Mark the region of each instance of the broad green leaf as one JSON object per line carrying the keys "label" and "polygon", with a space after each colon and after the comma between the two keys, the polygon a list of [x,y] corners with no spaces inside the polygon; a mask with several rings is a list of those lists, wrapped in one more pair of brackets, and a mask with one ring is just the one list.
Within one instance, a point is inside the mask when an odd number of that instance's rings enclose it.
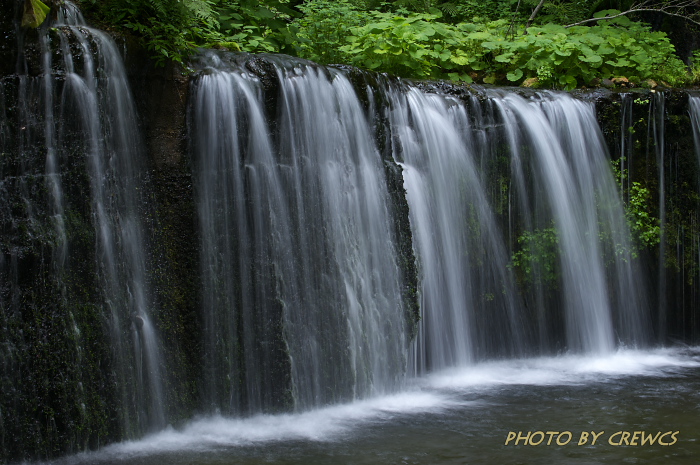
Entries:
{"label": "broad green leaf", "polygon": [[510,53],[506,53],[496,56],[494,59],[495,61],[503,63],[509,63],[514,54]]}
{"label": "broad green leaf", "polygon": [[578,58],[582,61],[590,63],[602,62],[603,61],[602,57],[598,55],[593,53],[594,54],[589,54],[581,56]]}
{"label": "broad green leaf", "polygon": [[271,19],[276,17],[275,13],[265,8],[261,7],[255,11],[255,15],[259,18]]}
{"label": "broad green leaf", "polygon": [[613,60],[606,61],[606,64],[608,64],[615,67],[625,67],[632,66],[632,63],[626,59],[622,58],[616,61],[611,61]]}
{"label": "broad green leaf", "polygon": [[516,81],[522,78],[523,74],[523,73],[522,69],[517,68],[519,69],[516,69],[512,72],[507,73],[506,78],[510,81]]}
{"label": "broad green leaf", "polygon": [[471,83],[473,82],[472,78],[468,75],[466,74],[452,73],[448,73],[448,76],[451,80],[456,81],[462,81],[467,83]]}
{"label": "broad green leaf", "polygon": [[468,34],[466,37],[467,39],[476,40],[485,40],[493,37],[492,34],[486,32],[480,31],[476,31],[478,32],[473,32]]}
{"label": "broad green leaf", "polygon": [[566,36],[568,33],[568,31],[564,26],[550,23],[545,25],[539,30],[551,34],[562,34]]}
{"label": "broad green leaf", "polygon": [[24,7],[24,11],[21,24],[22,27],[38,28],[45,20],[50,8],[39,0],[30,0],[25,2]]}
{"label": "broad green leaf", "polygon": [[487,49],[492,50],[499,48],[503,45],[503,42],[485,42],[481,44],[482,46],[483,47]]}
{"label": "broad green leaf", "polygon": [[423,28],[422,33],[427,36],[431,36],[435,35],[436,31],[434,28],[428,26],[428,27]]}
{"label": "broad green leaf", "polygon": [[453,55],[448,59],[452,62],[458,65],[463,66],[468,65],[471,61],[469,57],[464,55],[461,55],[457,56]]}

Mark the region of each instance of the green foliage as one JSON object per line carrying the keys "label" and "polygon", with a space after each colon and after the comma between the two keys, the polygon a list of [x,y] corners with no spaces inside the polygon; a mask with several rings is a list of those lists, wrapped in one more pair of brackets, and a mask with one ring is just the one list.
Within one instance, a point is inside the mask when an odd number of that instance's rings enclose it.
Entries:
{"label": "green foliage", "polygon": [[[523,0],[514,18],[517,0],[453,0],[449,1],[409,0],[382,2],[367,0],[307,0],[301,3],[291,0],[83,0],[91,2],[92,10],[112,25],[128,28],[140,36],[159,64],[168,59],[181,62],[193,47],[203,46],[250,52],[279,52],[293,54],[322,63],[348,63],[367,69],[391,73],[405,77],[569,89],[584,85],[595,85],[603,79],[624,77],[635,84],[653,78],[676,86],[689,83],[692,79],[665,34],[623,17],[600,21],[594,26],[565,27],[551,23],[523,29],[522,25],[537,1]],[[578,19],[599,6],[597,1],[566,2],[553,0],[545,3],[542,19]],[[468,18],[477,22],[455,22],[461,18]],[[611,14],[617,10],[604,10],[597,15]],[[484,18],[500,18],[490,22]]]}
{"label": "green foliage", "polygon": [[[436,6],[445,16],[445,18],[451,22],[459,22],[468,21],[479,22],[492,21],[502,19],[511,19],[513,14],[513,10],[517,4],[517,0],[454,0],[440,3]],[[522,13],[526,10],[522,8],[518,17],[523,22],[526,18]]]}
{"label": "green foliage", "polygon": [[517,37],[511,41],[494,40],[482,44],[493,52],[495,61],[505,63],[510,68],[522,70],[525,77],[537,77],[541,86],[571,89],[577,86],[590,84],[596,79],[624,76],[634,83],[654,77],[664,76],[668,80],[677,81],[679,75],[684,74],[684,65],[674,54],[675,50],[664,33],[651,31],[647,26],[632,22],[624,16],[613,20],[603,21],[592,27],[582,26],[567,28],[552,24],[528,28],[527,35]]}
{"label": "green foliage", "polygon": [[570,89],[602,79],[623,76],[636,83],[651,78],[663,79],[674,85],[683,82],[687,75],[684,65],[674,54],[675,50],[664,33],[651,31],[647,26],[632,22],[624,17],[603,21],[593,27],[581,26],[569,28],[552,24],[528,28],[527,33],[507,38],[508,20],[500,20],[480,24],[464,23],[450,25],[439,21],[440,14],[414,14],[406,16],[375,12],[370,23],[352,29],[352,35],[346,37],[348,44],[339,49],[348,55],[348,61],[360,67],[416,78],[447,78],[470,82],[473,78],[489,84],[519,84],[532,78],[541,87]]}
{"label": "green foliage", "polygon": [[324,64],[348,62],[349,56],[340,49],[346,44],[345,38],[351,28],[360,27],[367,23],[371,17],[370,13],[361,9],[348,0],[316,0],[304,2],[299,8],[304,15],[294,21],[293,26],[298,28],[297,36],[298,42],[297,49],[299,56]]}
{"label": "green foliage", "polygon": [[207,31],[205,45],[211,47],[224,47],[239,51],[252,52],[290,52],[294,50],[292,44],[296,43],[296,28],[289,26],[289,22],[299,14],[288,6],[289,0],[212,0],[216,11],[219,16],[219,25],[215,29]]}
{"label": "green foliage", "polygon": [[287,25],[294,11],[287,6],[288,0],[124,0],[86,0],[91,4],[87,6],[88,13],[98,16],[112,25],[129,29],[141,37],[158,64],[163,64],[167,59],[182,62],[193,48],[198,46],[223,47],[252,52],[282,52],[292,41],[292,36]]}
{"label": "green foliage", "polygon": [[124,27],[132,31],[142,38],[148,50],[152,52],[154,57],[159,64],[163,64],[167,58],[181,63],[184,57],[189,49],[197,44],[197,40],[207,28],[212,28],[217,25],[216,16],[212,8],[212,2],[208,0],[106,0],[100,1],[90,0],[91,6],[86,7],[88,14],[97,14],[107,22],[120,27]]}
{"label": "green foliage", "polygon": [[[590,18],[595,9],[602,3],[598,0],[580,0],[576,1],[566,0],[553,0],[545,2],[539,15],[536,17],[535,24],[544,24],[548,23],[565,24],[570,24]],[[538,0],[531,0],[526,3],[538,3]]]}
{"label": "green foliage", "polygon": [[650,248],[659,244],[660,240],[660,223],[659,219],[649,214],[649,209],[651,197],[649,190],[641,185],[639,182],[632,182],[629,194],[629,199],[625,206],[627,219],[631,231],[638,244],[646,248]]}
{"label": "green foliage", "polygon": [[403,76],[422,78],[443,78],[449,75],[450,79],[471,82],[471,77],[465,72],[479,67],[478,56],[470,53],[470,45],[478,47],[476,41],[468,38],[468,30],[475,30],[477,26],[464,24],[462,28],[435,21],[440,18],[440,14],[413,14],[406,16],[375,12],[371,22],[363,26],[352,29],[352,35],[346,37],[348,44],[339,49],[347,54],[350,63],[368,69],[388,72]]}
{"label": "green foliage", "polygon": [[38,0],[29,0],[25,1],[24,10],[21,25],[23,27],[38,28],[44,21],[50,9],[47,5]]}
{"label": "green foliage", "polygon": [[552,227],[523,232],[518,238],[519,250],[512,255],[512,266],[519,270],[524,281],[529,284],[538,286],[546,285],[552,288],[557,285],[559,273],[559,243],[556,228]]}
{"label": "green foliage", "polygon": [[[641,249],[650,249],[660,244],[661,234],[660,219],[650,214],[651,206],[651,193],[647,188],[643,187],[641,183],[633,181],[628,191],[624,193],[623,197],[625,200],[623,203],[626,218],[632,237],[633,243],[631,252],[633,257],[637,256],[637,251]],[[624,182],[628,175],[627,170],[620,170],[620,163],[624,158],[611,161],[611,163],[614,175],[619,185],[624,187]]]}
{"label": "green foliage", "polygon": [[692,57],[691,64],[690,75],[689,80],[690,78],[690,84],[693,84],[697,85],[700,81],[700,50],[695,50]]}

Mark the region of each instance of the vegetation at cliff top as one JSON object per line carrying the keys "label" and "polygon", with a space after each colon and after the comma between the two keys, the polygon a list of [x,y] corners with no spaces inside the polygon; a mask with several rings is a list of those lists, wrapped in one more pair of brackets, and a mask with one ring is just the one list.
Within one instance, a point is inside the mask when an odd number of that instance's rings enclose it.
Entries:
{"label": "vegetation at cliff top", "polygon": [[[653,13],[619,14],[635,6],[634,2],[591,0],[573,1],[545,0],[399,0],[393,1],[353,0],[82,0],[82,7],[92,19],[117,28],[127,28],[140,37],[159,63],[169,60],[184,61],[195,47],[212,47],[236,51],[286,53],[326,64],[344,63],[404,77],[567,89],[615,83],[627,86],[663,83],[673,86],[693,84],[700,73],[682,62],[666,34],[638,20],[658,17]],[[682,9],[683,14],[693,23],[692,13]],[[675,2],[655,2],[661,6]]]}

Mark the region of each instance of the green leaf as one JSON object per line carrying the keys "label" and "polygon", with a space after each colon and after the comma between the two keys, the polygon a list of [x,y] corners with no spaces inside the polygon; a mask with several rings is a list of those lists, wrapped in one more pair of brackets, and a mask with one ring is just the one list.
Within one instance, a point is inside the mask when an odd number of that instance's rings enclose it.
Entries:
{"label": "green leaf", "polygon": [[463,66],[468,65],[471,61],[469,57],[465,55],[453,55],[448,59],[452,62],[458,65]]}
{"label": "green leaf", "polygon": [[512,81],[517,81],[522,78],[523,74],[523,70],[518,68],[511,72],[507,73],[506,77],[509,81],[514,82]]}
{"label": "green leaf", "polygon": [[485,40],[493,37],[491,34],[483,31],[477,31],[479,32],[475,32],[469,33],[466,37],[467,39],[474,40]]}
{"label": "green leaf", "polygon": [[496,42],[490,41],[492,42],[484,42],[480,45],[486,49],[490,50],[494,50],[500,48],[504,45],[504,42]]}
{"label": "green leaf", "polygon": [[627,67],[632,65],[633,64],[629,61],[623,58],[620,59],[616,61],[617,62],[610,60],[605,62],[608,64],[615,67]]}
{"label": "green leaf", "polygon": [[508,63],[510,62],[512,57],[513,57],[513,53],[505,53],[494,57],[495,61],[503,63]]}
{"label": "green leaf", "polygon": [[27,0],[24,5],[24,11],[21,24],[22,27],[38,28],[45,20],[50,8],[39,0]]}
{"label": "green leaf", "polygon": [[453,81],[462,81],[468,83],[472,83],[473,81],[471,77],[470,76],[466,74],[452,73],[448,73],[448,77]]}
{"label": "green leaf", "polygon": [[589,55],[584,55],[579,57],[580,60],[586,62],[590,63],[594,63],[603,62],[602,57],[596,54],[593,54]]}

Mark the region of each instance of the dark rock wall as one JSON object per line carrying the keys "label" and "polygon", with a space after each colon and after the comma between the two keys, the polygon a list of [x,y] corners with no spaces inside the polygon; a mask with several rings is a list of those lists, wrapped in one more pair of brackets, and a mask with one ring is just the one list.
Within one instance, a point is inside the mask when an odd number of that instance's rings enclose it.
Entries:
{"label": "dark rock wall", "polygon": [[[64,215],[66,238],[57,237],[45,173],[46,148],[41,80],[39,75],[15,74],[14,65],[0,76],[0,462],[32,458],[46,458],[94,447],[119,438],[116,419],[115,384],[111,368],[108,341],[104,334],[104,315],[98,289],[94,252],[95,237],[90,211],[87,175],[79,142],[64,152],[61,167],[65,206]],[[72,130],[68,121],[64,132],[69,148]]]}
{"label": "dark rock wall", "polygon": [[[44,84],[37,30],[16,29],[22,3],[5,1],[0,6],[0,214],[0,463],[35,458],[45,459],[88,449],[144,433],[136,414],[122,407],[135,401],[120,397],[113,353],[110,347],[108,312],[101,291],[85,142],[75,114],[62,115],[61,140],[56,142],[60,155],[60,183],[63,190],[65,238],[58,237],[46,173],[46,120]],[[170,422],[192,417],[198,404],[201,326],[197,310],[198,269],[195,212],[185,134],[185,116],[189,82],[181,72],[172,68],[155,69],[146,55],[131,41],[122,38],[117,41],[125,56],[149,158],[146,201],[140,206],[148,234],[150,281],[154,296],[155,319],[167,357],[163,369],[166,415]],[[55,69],[52,97],[56,103],[63,86],[63,69]]]}
{"label": "dark rock wall", "polygon": [[170,393],[166,407],[167,417],[174,421],[190,417],[198,403],[199,389],[196,382],[202,375],[201,319],[198,312],[199,267],[197,229],[191,166],[188,153],[186,121],[189,81],[182,68],[174,66],[156,67],[145,52],[132,39],[118,39],[124,50],[125,64],[139,115],[148,157],[149,202],[146,219],[150,237],[152,284],[156,299],[157,325],[161,332],[166,359],[165,390]]}
{"label": "dark rock wall", "polygon": [[[640,250],[647,269],[647,288],[652,290],[653,327],[659,343],[697,343],[700,339],[700,267],[699,247],[700,229],[697,218],[700,211],[700,175],[688,105],[688,93],[682,90],[651,92],[647,90],[628,94],[626,104],[621,93],[606,92],[595,96],[599,122],[602,127],[613,161],[624,155],[630,182],[638,182],[650,191],[649,215],[662,221],[662,244]],[[663,128],[663,133],[655,133],[655,128]],[[663,154],[662,165],[657,157]],[[623,113],[628,116],[623,124]],[[665,205],[659,205],[662,197]]]}

